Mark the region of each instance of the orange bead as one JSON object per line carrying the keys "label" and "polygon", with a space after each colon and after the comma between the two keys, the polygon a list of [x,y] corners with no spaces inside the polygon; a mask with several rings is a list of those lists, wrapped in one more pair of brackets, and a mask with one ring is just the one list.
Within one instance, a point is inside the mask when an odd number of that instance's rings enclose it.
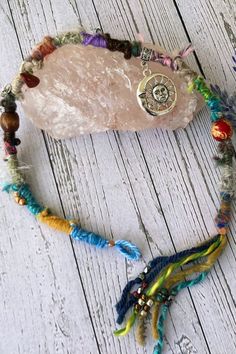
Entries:
{"label": "orange bead", "polygon": [[18,205],[21,199],[19,195],[17,196],[15,196],[15,201]]}
{"label": "orange bead", "polygon": [[22,197],[19,201],[19,205],[23,206],[26,205],[26,200],[23,198]]}
{"label": "orange bead", "polygon": [[20,205],[21,206],[27,205],[26,204],[26,200],[22,197],[18,195],[15,195],[15,199],[16,203]]}
{"label": "orange bead", "polygon": [[19,127],[19,117],[17,113],[15,112],[5,112],[1,114],[0,122],[2,130],[5,132],[13,133],[17,131]]}
{"label": "orange bead", "polygon": [[53,38],[49,36],[46,36],[43,40],[35,49],[32,54],[32,58],[38,60],[42,59],[43,58],[47,55],[51,54],[56,48],[54,44],[53,43]]}
{"label": "orange bead", "polygon": [[233,133],[233,129],[231,123],[227,120],[223,118],[220,119],[212,124],[211,133],[214,139],[218,141],[221,141],[226,140],[231,138]]}
{"label": "orange bead", "polygon": [[218,233],[222,235],[226,235],[228,231],[226,227],[221,227],[223,228],[218,228]]}
{"label": "orange bead", "polygon": [[114,240],[110,240],[109,243],[109,247],[114,247],[115,245],[115,244]]}

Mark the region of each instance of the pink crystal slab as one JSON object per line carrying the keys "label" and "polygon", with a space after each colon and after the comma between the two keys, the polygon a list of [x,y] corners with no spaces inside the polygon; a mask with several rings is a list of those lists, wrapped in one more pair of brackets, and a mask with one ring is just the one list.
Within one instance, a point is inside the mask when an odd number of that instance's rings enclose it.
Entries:
{"label": "pink crystal slab", "polygon": [[46,58],[42,69],[33,73],[40,78],[40,84],[34,88],[23,87],[23,93],[22,106],[27,117],[38,127],[44,130],[53,137],[58,139],[69,138],[83,134],[102,132],[113,129],[136,131],[149,128],[162,128],[171,129],[184,128],[193,118],[194,112],[199,110],[203,104],[202,100],[196,94],[187,92],[186,83],[170,70],[156,63],[150,63],[149,67],[153,73],[158,72],[167,76],[173,81],[177,89],[178,98],[176,105],[172,111],[162,116],[152,116],[141,109],[137,101],[136,93],[139,82],[143,79],[142,69],[138,58],[124,59],[123,54],[89,46],[85,47],[69,44],[58,49]]}

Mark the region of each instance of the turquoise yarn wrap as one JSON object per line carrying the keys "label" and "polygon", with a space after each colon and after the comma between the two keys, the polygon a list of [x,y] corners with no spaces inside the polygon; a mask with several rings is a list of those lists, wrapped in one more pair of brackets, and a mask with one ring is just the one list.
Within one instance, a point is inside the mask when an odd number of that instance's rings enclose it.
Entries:
{"label": "turquoise yarn wrap", "polygon": [[131,243],[131,242],[124,240],[117,240],[114,247],[124,256],[128,259],[131,260],[139,260],[141,257],[141,253],[138,247]]}
{"label": "turquoise yarn wrap", "polygon": [[[74,224],[70,235],[73,239],[85,242],[98,248],[114,247],[116,249],[125,257],[129,260],[139,260],[141,257],[141,253],[137,246],[128,241],[124,240],[119,240],[113,243],[107,240],[101,236],[92,232],[85,230],[76,224]],[[26,184],[17,185],[15,184],[5,184],[3,187],[3,191],[8,192],[6,193],[17,192],[19,196],[24,198],[26,202],[26,206],[31,213],[36,216],[42,212],[46,208],[39,204],[33,196],[28,185]]]}
{"label": "turquoise yarn wrap", "polygon": [[109,241],[96,234],[92,232],[88,232],[77,225],[75,226],[74,226],[72,231],[70,234],[70,236],[74,239],[78,241],[82,241],[88,243],[88,244],[96,246],[97,248],[101,248],[108,247],[109,243]]}
{"label": "turquoise yarn wrap", "polygon": [[[77,225],[74,225],[73,229],[70,235],[73,239],[85,242],[98,248],[103,248],[111,246],[110,242],[99,235],[92,232],[87,231]],[[124,256],[128,259],[131,260],[139,260],[141,256],[141,252],[140,251],[135,245],[128,241],[124,240],[117,240],[112,246],[116,249]]]}
{"label": "turquoise yarn wrap", "polygon": [[44,207],[39,204],[33,196],[27,184],[15,185],[17,184],[7,184],[3,187],[3,191],[4,191],[8,193],[12,192],[16,192],[22,197],[26,200],[26,206],[31,213],[36,216],[37,215],[45,209]]}

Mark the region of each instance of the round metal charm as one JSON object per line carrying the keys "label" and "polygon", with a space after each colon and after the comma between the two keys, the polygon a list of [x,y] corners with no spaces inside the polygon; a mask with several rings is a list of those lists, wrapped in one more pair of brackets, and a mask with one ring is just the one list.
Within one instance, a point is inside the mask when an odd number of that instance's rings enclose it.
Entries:
{"label": "round metal charm", "polygon": [[162,115],[167,113],[171,111],[174,107],[176,103],[177,99],[177,91],[175,85],[171,79],[164,75],[159,73],[155,73],[145,77],[139,84],[137,91],[137,96],[138,102],[142,109],[146,111],[150,114],[154,116]]}

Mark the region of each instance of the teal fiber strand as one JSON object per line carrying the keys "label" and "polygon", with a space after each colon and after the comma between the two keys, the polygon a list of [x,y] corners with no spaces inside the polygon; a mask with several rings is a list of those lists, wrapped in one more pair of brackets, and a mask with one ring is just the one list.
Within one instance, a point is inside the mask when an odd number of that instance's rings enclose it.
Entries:
{"label": "teal fiber strand", "polygon": [[163,348],[164,342],[164,325],[167,315],[168,308],[169,306],[168,304],[164,304],[162,307],[157,326],[159,337],[157,343],[154,348],[153,354],[161,354]]}
{"label": "teal fiber strand", "polygon": [[9,193],[12,192],[18,192],[20,196],[24,198],[26,201],[26,206],[31,213],[35,215],[36,215],[43,211],[45,208],[43,207],[36,201],[31,192],[28,185],[26,184],[19,185],[13,184],[8,184],[4,186],[3,191],[5,191]]}
{"label": "teal fiber strand", "polygon": [[12,188],[12,184],[10,184],[4,183],[3,186],[2,190],[8,193],[10,193],[13,189]]}
{"label": "teal fiber strand", "polygon": [[212,98],[208,100],[207,103],[208,107],[210,108],[212,112],[220,112],[221,110],[220,100],[217,98]]}
{"label": "teal fiber strand", "polygon": [[139,249],[135,245],[128,241],[124,240],[119,240],[115,242],[115,248],[123,255],[128,259],[131,260],[139,260],[141,257],[141,253]]}
{"label": "teal fiber strand", "polygon": [[211,112],[210,118],[212,122],[214,122],[220,119],[222,115],[217,112]]}
{"label": "teal fiber strand", "polygon": [[97,247],[98,248],[103,248],[108,246],[109,242],[105,239],[99,235],[96,234],[92,232],[89,232],[83,229],[76,225],[77,226],[74,226],[72,231],[71,231],[70,235],[73,239],[85,242],[91,245],[93,245]]}
{"label": "teal fiber strand", "polygon": [[191,287],[197,284],[205,279],[208,273],[209,272],[202,272],[197,278],[187,281],[183,282],[172,288],[171,294],[172,292],[172,291],[177,294],[178,292],[187,287]]}
{"label": "teal fiber strand", "polygon": [[[158,322],[157,327],[159,338],[154,348],[153,353],[154,354],[161,354],[162,352],[163,347],[164,343],[164,325],[167,315],[167,311],[170,304],[169,301],[162,306],[161,311]],[[197,284],[205,279],[208,273],[209,272],[202,272],[199,276],[194,279],[182,282],[172,288],[171,292],[171,296],[175,296],[179,293],[178,292],[187,287],[191,287]]]}
{"label": "teal fiber strand", "polygon": [[21,186],[18,192],[19,192],[20,196],[24,198],[25,198],[27,205],[26,205],[29,210],[32,214],[36,215],[43,211],[45,208],[43,207],[36,201],[31,192],[28,185],[26,184],[22,186]]}

